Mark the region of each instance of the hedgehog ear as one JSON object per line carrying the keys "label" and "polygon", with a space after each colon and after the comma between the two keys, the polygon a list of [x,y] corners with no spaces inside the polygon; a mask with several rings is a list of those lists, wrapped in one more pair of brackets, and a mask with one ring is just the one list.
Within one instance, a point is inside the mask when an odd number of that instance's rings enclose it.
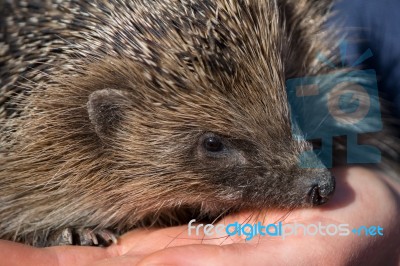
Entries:
{"label": "hedgehog ear", "polygon": [[123,104],[126,100],[126,95],[123,91],[112,89],[104,89],[95,91],[89,95],[89,98],[87,104],[87,108],[90,121],[93,126],[96,133],[99,137],[104,137],[109,136],[120,122],[122,118],[123,112]]}

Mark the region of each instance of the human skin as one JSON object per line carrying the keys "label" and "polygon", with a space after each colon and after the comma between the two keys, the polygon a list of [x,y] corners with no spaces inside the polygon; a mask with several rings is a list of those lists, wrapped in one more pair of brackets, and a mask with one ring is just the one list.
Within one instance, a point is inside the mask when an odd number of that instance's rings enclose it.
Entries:
{"label": "human skin", "polygon": [[144,229],[135,230],[124,235],[118,240],[118,244],[105,248],[68,246],[44,248],[35,248],[7,241],[0,241],[0,265],[106,265],[400,265],[400,257],[400,182],[378,173],[359,167],[337,169],[333,171],[337,181],[337,188],[334,196],[327,204],[317,208],[295,210],[291,212],[270,210],[256,213],[244,212],[227,217],[218,223],[240,222],[251,223],[259,221],[265,224],[283,221],[283,223],[321,224],[349,224],[350,229],[362,226],[382,226],[384,236],[357,236],[353,234],[346,236],[305,236],[301,233],[296,236],[289,236],[285,239],[267,236],[255,237],[250,242],[238,237],[211,237],[188,235],[187,226],[148,230]]}

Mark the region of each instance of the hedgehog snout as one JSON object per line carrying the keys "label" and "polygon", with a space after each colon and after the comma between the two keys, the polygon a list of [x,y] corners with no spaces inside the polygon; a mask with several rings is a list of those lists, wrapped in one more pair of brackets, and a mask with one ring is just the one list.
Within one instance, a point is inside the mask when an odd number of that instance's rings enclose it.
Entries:
{"label": "hedgehog snout", "polygon": [[313,183],[310,188],[308,194],[308,200],[313,206],[325,204],[332,196],[335,190],[335,184],[336,186],[335,177],[332,175],[327,171],[322,176],[317,178],[317,182]]}

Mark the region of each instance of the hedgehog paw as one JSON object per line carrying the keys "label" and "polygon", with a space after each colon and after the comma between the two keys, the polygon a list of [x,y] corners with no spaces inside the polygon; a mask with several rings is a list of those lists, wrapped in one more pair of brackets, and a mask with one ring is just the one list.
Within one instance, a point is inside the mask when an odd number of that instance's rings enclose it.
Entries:
{"label": "hedgehog paw", "polygon": [[113,243],[117,243],[117,239],[114,233],[106,229],[100,230],[94,230],[87,228],[81,228],[77,229],[72,228],[68,228],[54,232],[49,238],[48,246],[74,245],[85,246],[103,246],[103,247],[111,245]]}

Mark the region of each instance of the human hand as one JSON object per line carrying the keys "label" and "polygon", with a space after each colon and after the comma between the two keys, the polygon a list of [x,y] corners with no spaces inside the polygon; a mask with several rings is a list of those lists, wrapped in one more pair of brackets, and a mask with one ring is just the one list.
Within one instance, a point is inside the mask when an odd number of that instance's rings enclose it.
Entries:
{"label": "human hand", "polygon": [[0,242],[0,256],[15,263],[6,265],[127,265],[151,265],[155,264],[182,265],[293,265],[356,265],[397,265],[400,261],[400,229],[397,224],[400,219],[400,184],[386,177],[359,167],[336,169],[337,187],[336,193],[329,203],[319,208],[293,210],[289,213],[282,211],[267,211],[256,213],[241,213],[229,216],[219,222],[227,224],[232,222],[247,223],[261,222],[265,225],[279,221],[284,223],[319,224],[349,224],[350,229],[362,226],[382,226],[384,236],[359,236],[352,234],[348,236],[305,236],[301,233],[286,238],[266,236],[256,236],[249,242],[240,237],[207,237],[203,234],[196,236],[188,236],[188,229],[187,225],[162,229],[142,229],[133,231],[121,237],[118,243],[107,248],[81,247],[55,247],[39,249],[8,242]]}

